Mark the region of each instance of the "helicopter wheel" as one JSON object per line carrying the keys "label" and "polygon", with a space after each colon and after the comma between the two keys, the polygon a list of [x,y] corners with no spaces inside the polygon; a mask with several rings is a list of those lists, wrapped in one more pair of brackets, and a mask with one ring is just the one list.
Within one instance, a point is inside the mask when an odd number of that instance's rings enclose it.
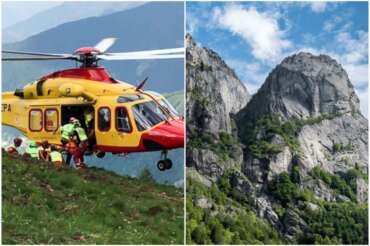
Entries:
{"label": "helicopter wheel", "polygon": [[95,153],[96,155],[96,157],[100,158],[104,158],[105,156],[105,152],[99,152],[101,151]]}
{"label": "helicopter wheel", "polygon": [[172,167],[172,161],[169,159],[165,159],[164,161],[166,164],[166,169],[171,169]]}
{"label": "helicopter wheel", "polygon": [[165,171],[167,168],[166,169],[167,165],[166,163],[168,163],[164,160],[160,160],[159,162],[158,160],[157,167],[160,171]]}

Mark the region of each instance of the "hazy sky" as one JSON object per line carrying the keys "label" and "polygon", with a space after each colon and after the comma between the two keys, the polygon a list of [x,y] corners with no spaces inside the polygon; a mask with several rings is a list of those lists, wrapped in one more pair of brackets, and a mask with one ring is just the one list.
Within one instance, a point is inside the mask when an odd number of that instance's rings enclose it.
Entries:
{"label": "hazy sky", "polygon": [[229,66],[233,68],[250,92],[255,93],[262,84],[270,71],[286,56],[301,51],[306,51],[316,54],[328,54],[339,62],[347,72],[361,101],[361,111],[367,117],[368,107],[368,2],[237,2],[233,3],[215,2],[187,2],[187,31],[191,33],[195,40],[202,45],[213,49],[224,59]]}
{"label": "hazy sky", "polygon": [[63,2],[47,1],[41,2],[19,1],[13,2],[7,1],[2,3],[2,27],[3,29],[26,19],[41,11],[54,7],[62,3]]}

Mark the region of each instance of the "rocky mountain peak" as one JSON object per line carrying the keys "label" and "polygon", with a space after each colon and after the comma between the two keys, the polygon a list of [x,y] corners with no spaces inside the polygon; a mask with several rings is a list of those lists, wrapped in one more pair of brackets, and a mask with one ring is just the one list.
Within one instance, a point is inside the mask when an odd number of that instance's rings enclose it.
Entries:
{"label": "rocky mountain peak", "polygon": [[[217,177],[221,175],[228,165],[241,165],[242,157],[242,149],[236,144],[229,149],[217,150],[210,146],[215,146],[219,143],[227,143],[235,142],[236,132],[233,116],[245,107],[250,98],[250,96],[244,84],[240,81],[235,73],[221,58],[217,53],[210,49],[198,46],[189,33],[186,37],[186,55],[187,61],[186,65],[187,113],[187,139],[191,141],[186,144],[193,147],[187,149],[187,167],[194,167],[200,173],[208,177]],[[236,155],[235,159],[232,155]]]}
{"label": "rocky mountain peak", "polygon": [[[234,71],[225,63],[217,53],[210,49],[197,46],[190,34],[186,34],[187,79],[187,95],[188,99],[187,112],[188,118],[196,124],[198,128],[206,129],[213,132],[218,132],[222,131],[231,133],[232,128],[231,123],[230,114],[235,114],[246,105],[250,98],[250,95],[242,82],[238,78]],[[205,114],[200,114],[200,112],[208,112]]]}
{"label": "rocky mountain peak", "polygon": [[185,37],[185,44],[187,48],[190,48],[196,46],[196,44],[193,40],[192,36],[188,33],[187,33]]}
{"label": "rocky mountain peak", "polygon": [[286,119],[314,117],[324,114],[334,114],[359,113],[359,100],[350,81],[346,72],[338,62],[326,55],[313,55],[309,53],[301,52],[286,58],[272,70],[264,84],[258,92],[252,99],[248,108],[248,114],[254,118],[258,118],[265,115],[278,113]]}

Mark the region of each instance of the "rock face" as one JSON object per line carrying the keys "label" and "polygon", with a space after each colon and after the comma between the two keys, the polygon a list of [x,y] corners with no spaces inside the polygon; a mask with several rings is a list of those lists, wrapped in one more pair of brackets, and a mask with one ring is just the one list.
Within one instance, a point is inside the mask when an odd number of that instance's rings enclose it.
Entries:
{"label": "rock face", "polygon": [[[277,115],[282,122],[297,120],[302,122],[303,126],[297,134],[297,138],[300,155],[298,162],[301,173],[304,175],[314,167],[318,166],[324,170],[331,173],[345,172],[356,167],[367,173],[368,159],[368,123],[366,118],[362,116],[359,110],[359,100],[348,78],[347,74],[336,61],[325,55],[315,56],[308,53],[300,53],[284,59],[269,75],[262,87],[243,110],[238,114],[238,126],[243,130],[245,123],[250,121],[254,122],[265,116]],[[291,168],[294,154],[287,146],[279,135],[275,135],[269,143],[280,146],[282,150],[278,153],[271,156],[269,162],[262,164],[249,156],[244,164],[244,170],[249,173],[250,177],[257,177],[266,176],[270,181],[273,176]],[[259,182],[268,181],[260,178]],[[311,122],[306,120],[311,118]]]}
{"label": "rock face", "polygon": [[267,114],[281,113],[279,114],[286,119],[312,117],[324,114],[336,114],[350,112],[354,112],[359,113],[359,100],[347,75],[343,68],[333,59],[325,55],[315,56],[309,53],[302,52],[286,58],[271,72],[263,85],[258,92],[249,103],[249,107],[245,108],[240,114],[246,115],[255,119]]}
{"label": "rock face", "polygon": [[[236,75],[215,52],[209,49],[197,46],[190,35],[186,35],[186,56],[187,60],[186,69],[187,74],[186,78],[187,98],[187,140],[200,135],[207,133],[211,141],[215,143],[219,141],[219,133],[222,132],[235,136],[232,116],[239,112],[241,108],[245,107],[250,98],[250,96],[246,88]],[[242,161],[242,149],[236,145],[234,153],[240,153],[234,157],[234,161],[224,161],[214,150],[195,147],[187,150],[187,167],[193,167],[202,174],[211,178],[217,178],[222,174],[226,166],[234,165],[235,163],[240,165]]]}
{"label": "rock face", "polygon": [[204,48],[197,46],[190,35],[186,35],[186,42],[187,74],[186,78],[187,100],[187,116],[189,120],[187,126],[195,127],[199,129],[206,129],[212,132],[224,131],[230,133],[232,129],[230,114],[235,114],[246,105],[250,98],[250,96],[246,88],[243,84],[237,77],[234,71],[228,67],[225,63],[215,52],[210,49]]}
{"label": "rock face", "polygon": [[[309,226],[300,213],[300,209],[319,210],[320,206],[315,203],[317,199],[329,202],[356,201],[360,203],[367,203],[368,187],[364,177],[368,172],[368,121],[360,112],[359,100],[346,72],[335,60],[325,55],[315,56],[308,53],[299,53],[286,58],[271,72],[263,85],[251,99],[246,89],[233,72],[216,53],[206,48],[198,47],[189,35],[187,37],[187,142],[187,166],[193,169],[213,183],[228,170],[232,169],[233,173],[229,181],[232,189],[248,196],[248,203],[257,215],[264,218],[289,241],[294,242]],[[282,173],[290,180],[286,187],[296,187],[302,191],[308,191],[315,199],[301,200],[289,200],[294,206],[283,207],[287,204],[275,194],[270,186]],[[235,143],[231,158],[226,161],[221,159],[214,146],[223,144],[219,136],[219,132],[225,132],[237,138],[242,144]],[[346,177],[349,172],[356,173],[355,181],[351,180],[348,193],[341,193],[330,181],[330,177]],[[209,133],[208,138],[201,136],[196,145],[189,143],[205,132]],[[314,170],[323,173],[327,176],[326,180],[313,175]],[[212,142],[202,147],[198,143]]]}

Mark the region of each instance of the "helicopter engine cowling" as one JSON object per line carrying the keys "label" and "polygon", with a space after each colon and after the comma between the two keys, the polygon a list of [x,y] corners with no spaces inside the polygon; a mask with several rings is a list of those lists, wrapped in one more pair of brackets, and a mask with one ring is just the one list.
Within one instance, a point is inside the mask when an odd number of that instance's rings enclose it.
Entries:
{"label": "helicopter engine cowling", "polygon": [[61,96],[68,97],[78,97],[82,96],[84,89],[81,85],[73,84],[64,84],[59,87],[59,92]]}

